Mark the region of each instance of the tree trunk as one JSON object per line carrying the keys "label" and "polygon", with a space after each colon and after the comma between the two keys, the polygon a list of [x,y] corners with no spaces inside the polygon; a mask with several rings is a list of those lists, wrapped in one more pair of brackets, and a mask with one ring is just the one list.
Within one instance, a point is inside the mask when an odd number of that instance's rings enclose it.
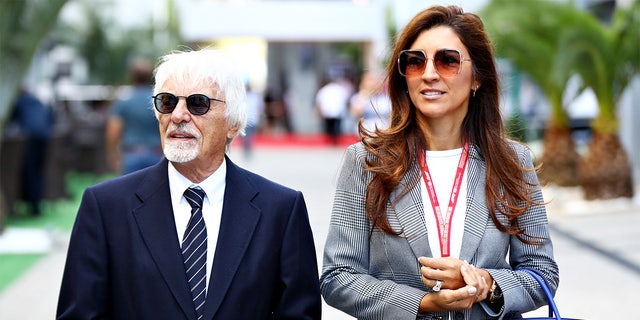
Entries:
{"label": "tree trunk", "polygon": [[544,184],[555,184],[559,186],[579,186],[578,167],[580,157],[576,150],[570,129],[551,126],[546,129],[543,141],[544,147],[543,155],[540,160],[541,166],[541,170],[539,174],[540,181]]}
{"label": "tree trunk", "polygon": [[628,157],[616,134],[604,134],[595,132],[593,138],[589,145],[588,153],[580,160],[579,169],[580,183],[585,193],[586,200],[607,199],[611,199],[623,197],[633,198],[632,170]]}

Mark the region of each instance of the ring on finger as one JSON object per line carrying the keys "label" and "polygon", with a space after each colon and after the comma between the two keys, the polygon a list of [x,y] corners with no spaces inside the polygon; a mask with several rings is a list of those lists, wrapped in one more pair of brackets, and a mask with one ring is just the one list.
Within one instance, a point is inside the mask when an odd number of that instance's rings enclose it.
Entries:
{"label": "ring on finger", "polygon": [[435,284],[432,288],[432,290],[436,292],[440,291],[443,283],[444,282],[440,280],[436,280]]}

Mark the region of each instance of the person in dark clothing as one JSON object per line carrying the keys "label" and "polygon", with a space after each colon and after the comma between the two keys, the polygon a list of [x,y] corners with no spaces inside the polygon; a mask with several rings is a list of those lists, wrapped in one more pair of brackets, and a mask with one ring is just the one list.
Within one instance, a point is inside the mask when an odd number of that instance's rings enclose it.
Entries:
{"label": "person in dark clothing", "polygon": [[15,103],[11,120],[18,124],[22,132],[26,137],[26,142],[24,150],[21,172],[22,181],[21,190],[21,198],[27,202],[30,213],[35,216],[41,215],[41,202],[44,196],[45,176],[45,166],[47,155],[47,151],[53,123],[51,108],[42,103],[38,98],[23,87],[20,91]]}

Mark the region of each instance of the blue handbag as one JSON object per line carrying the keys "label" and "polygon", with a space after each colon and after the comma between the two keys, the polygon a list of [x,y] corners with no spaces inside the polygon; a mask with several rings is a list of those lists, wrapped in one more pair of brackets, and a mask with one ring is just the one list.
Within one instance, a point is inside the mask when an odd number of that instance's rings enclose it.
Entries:
{"label": "blue handbag", "polygon": [[545,317],[523,318],[523,320],[579,320],[581,319],[569,318],[565,318],[560,316],[559,312],[553,297],[549,288],[545,280],[535,272],[528,269],[522,268],[517,270],[525,271],[530,274],[540,285],[544,291],[548,301],[549,311],[549,316]]}

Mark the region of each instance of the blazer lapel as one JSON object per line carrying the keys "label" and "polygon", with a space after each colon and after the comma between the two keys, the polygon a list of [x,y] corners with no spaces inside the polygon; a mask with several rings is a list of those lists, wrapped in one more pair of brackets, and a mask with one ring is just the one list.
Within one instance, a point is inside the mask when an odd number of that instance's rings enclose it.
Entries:
{"label": "blazer lapel", "polygon": [[428,257],[432,256],[428,240],[426,224],[424,216],[424,205],[422,201],[421,189],[419,184],[414,186],[409,193],[398,199],[405,185],[415,184],[415,182],[411,182],[409,177],[421,174],[418,164],[414,164],[407,175],[402,180],[400,186],[393,191],[390,201],[397,201],[394,207],[395,214],[400,224],[399,229],[392,225],[394,229],[402,231],[408,242],[416,258],[422,256]]}
{"label": "blazer lapel", "polygon": [[[468,164],[468,173],[467,205],[465,222],[460,259],[471,261],[479,245],[485,230],[489,217],[486,209],[485,190],[485,176],[486,166],[480,155],[476,146],[471,145]],[[408,194],[397,200],[395,207],[395,213],[400,225],[398,229],[402,231],[416,257],[424,256],[428,257],[432,256],[428,239],[428,232],[424,215],[424,205],[420,186],[416,185]],[[419,166],[415,163],[410,170],[410,174],[403,178],[402,185],[411,183],[407,177],[413,174],[420,174]],[[397,188],[393,193],[391,199],[392,201],[399,196],[402,188]]]}
{"label": "blazer lapel", "polygon": [[226,158],[227,164],[226,183],[220,228],[213,265],[204,312],[204,318],[209,319],[213,318],[228,290],[251,241],[255,229],[260,218],[260,209],[254,206],[251,201],[258,193],[245,178],[240,168],[231,162],[229,158]]}
{"label": "blazer lapel", "polygon": [[466,205],[467,203],[464,232],[462,241],[463,245],[460,254],[460,259],[471,262],[477,250],[486,228],[489,218],[486,205],[486,195],[485,191],[486,177],[486,165],[484,161],[481,157],[476,146],[471,145],[468,164],[468,175],[467,179],[468,183],[467,198]]}
{"label": "blazer lapel", "polygon": [[177,236],[170,195],[167,171],[167,159],[151,168],[147,177],[143,182],[136,193],[141,202],[139,207],[133,209],[133,214],[144,242],[156,264],[163,278],[185,314],[188,318],[194,313],[192,299],[186,276],[182,277],[185,273],[183,260],[181,254],[179,242]]}

